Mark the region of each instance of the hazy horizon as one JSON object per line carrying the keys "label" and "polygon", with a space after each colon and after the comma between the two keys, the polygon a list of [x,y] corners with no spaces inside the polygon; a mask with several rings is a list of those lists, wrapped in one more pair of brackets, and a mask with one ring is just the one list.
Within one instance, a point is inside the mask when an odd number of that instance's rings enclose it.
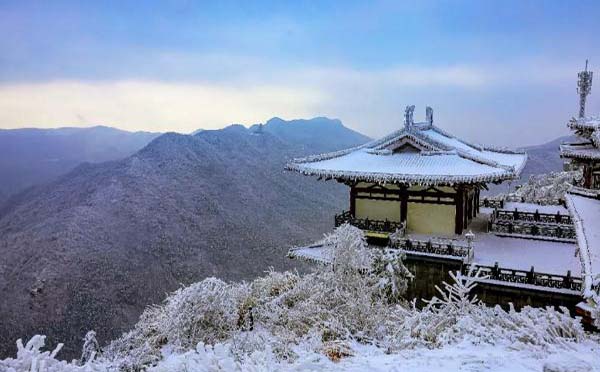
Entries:
{"label": "hazy horizon", "polygon": [[[103,125],[131,131],[190,133],[197,129],[218,129],[235,122],[248,126],[276,116],[287,120],[322,116],[340,119],[346,126],[371,137],[379,137],[402,126],[404,106],[416,104],[415,120],[423,119],[426,104],[434,108],[435,124],[468,140],[496,145],[521,146],[546,142],[567,134],[566,121],[577,112],[576,76],[589,57],[591,69],[599,71],[600,54],[596,46],[600,27],[595,16],[600,9],[597,2],[421,2],[417,4],[386,2],[363,4],[359,2],[296,3],[284,4],[279,2],[198,4],[183,1],[109,4],[62,2],[47,3],[25,2],[0,5],[0,31],[9,36],[0,40],[0,128],[86,126]],[[593,86],[588,102],[588,113],[600,113],[600,95]]]}

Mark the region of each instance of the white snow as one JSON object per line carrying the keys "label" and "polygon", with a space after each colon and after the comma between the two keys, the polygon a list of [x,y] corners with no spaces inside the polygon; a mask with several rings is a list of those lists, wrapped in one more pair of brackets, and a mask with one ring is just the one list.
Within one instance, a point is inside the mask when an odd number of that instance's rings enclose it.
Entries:
{"label": "white snow", "polygon": [[311,245],[311,246],[292,248],[288,253],[289,258],[300,258],[305,260],[318,262],[327,264],[330,263],[328,257],[330,248],[323,245]]}
{"label": "white snow", "polygon": [[468,176],[489,175],[501,177],[507,171],[479,163],[461,157],[457,154],[450,154],[422,156],[416,153],[398,153],[386,156],[371,154],[365,149],[360,149],[343,156],[322,161],[303,164],[302,168],[309,170],[317,170],[333,172],[360,173],[421,176],[432,178],[436,176]]}
{"label": "white snow", "polygon": [[572,193],[567,193],[566,198],[568,207],[572,214],[577,234],[577,239],[581,257],[581,263],[583,268],[585,293],[590,294],[593,279],[600,273],[600,223],[597,222],[600,215],[600,200]]}
{"label": "white snow", "polygon": [[504,344],[495,345],[475,344],[466,340],[460,343],[432,349],[424,348],[408,349],[392,354],[386,354],[384,350],[371,346],[354,343],[350,345],[355,356],[343,358],[338,362],[333,362],[321,354],[308,352],[302,353],[297,361],[290,363],[272,361],[263,353],[256,353],[244,363],[237,362],[227,355],[227,347],[219,345],[212,351],[201,346],[200,351],[181,354],[172,354],[148,372],[163,372],[179,370],[194,371],[330,371],[363,372],[367,371],[380,372],[442,372],[461,371],[528,372],[533,371],[564,372],[591,372],[600,370],[600,351],[595,343],[570,344],[562,348],[555,348],[538,352],[523,351]]}
{"label": "white snow", "polygon": [[[563,345],[539,350],[520,349],[506,343],[486,344],[466,339],[459,343],[436,348],[410,348],[390,354],[383,349],[370,345],[365,345],[354,342],[349,344],[354,356],[343,358],[338,362],[333,362],[321,353],[298,350],[299,358],[291,363],[276,360],[270,352],[256,352],[242,361],[237,361],[231,353],[232,345],[228,343],[211,346],[200,344],[192,350],[177,353],[165,349],[163,358],[156,366],[149,368],[147,372],[167,372],[178,371],[201,372],[293,372],[305,371],[309,372],[332,371],[359,372],[369,371],[378,372],[446,372],[457,371],[530,372],[534,371],[557,372],[589,372],[600,371],[600,349],[598,343],[590,341],[576,343],[568,342]],[[99,372],[118,371],[114,367],[98,362],[90,363],[84,366],[57,360],[47,352],[36,351],[29,354],[28,359],[0,361],[1,371],[12,372],[32,371],[39,372]]]}
{"label": "white snow", "polygon": [[543,205],[532,203],[510,202],[505,202],[503,209],[513,211],[516,209],[519,211],[528,212],[534,213],[537,209],[540,213],[555,214],[558,212],[563,215],[569,215],[568,209],[561,205]]}
{"label": "white snow", "polygon": [[476,234],[474,244],[474,257],[473,262],[492,267],[497,262],[501,268],[524,270],[529,270],[533,265],[536,272],[565,275],[569,269],[573,276],[579,276],[581,272],[581,266],[579,260],[575,255],[577,245],[565,243],[523,239],[497,236],[493,234]]}
{"label": "white snow", "polygon": [[467,143],[443,133],[436,128],[435,128],[419,132],[435,141],[442,143],[454,149],[458,149],[466,152],[474,156],[478,156],[498,163],[507,166],[518,168],[522,165],[524,158],[523,154],[509,153],[487,150],[489,149],[483,149],[477,148],[473,145]]}
{"label": "white snow", "polygon": [[[457,139],[435,127],[415,127],[395,132],[381,139],[359,147],[338,152],[297,159],[287,165],[287,169],[296,171],[309,175],[383,182],[412,182],[426,184],[472,182],[488,182],[509,179],[518,176],[526,161],[526,154],[500,150],[496,151],[471,145]],[[420,152],[397,152],[385,151],[399,141],[406,141],[414,144],[418,148],[428,149]]]}

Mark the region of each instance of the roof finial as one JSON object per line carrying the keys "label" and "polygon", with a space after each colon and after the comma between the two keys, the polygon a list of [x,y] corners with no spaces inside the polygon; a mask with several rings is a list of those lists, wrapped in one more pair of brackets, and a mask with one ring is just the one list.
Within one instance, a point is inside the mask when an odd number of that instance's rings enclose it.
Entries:
{"label": "roof finial", "polygon": [[405,107],[404,124],[406,129],[410,129],[414,123],[413,116],[413,114],[415,107],[414,105],[409,105]]}
{"label": "roof finial", "polygon": [[579,117],[581,118],[585,117],[585,109],[586,99],[588,95],[589,95],[591,91],[593,72],[588,70],[588,60],[586,60],[585,70],[578,73],[578,86],[577,91],[580,96],[579,111]]}
{"label": "roof finial", "polygon": [[433,110],[431,107],[427,106],[426,109],[426,121],[428,125],[433,125]]}

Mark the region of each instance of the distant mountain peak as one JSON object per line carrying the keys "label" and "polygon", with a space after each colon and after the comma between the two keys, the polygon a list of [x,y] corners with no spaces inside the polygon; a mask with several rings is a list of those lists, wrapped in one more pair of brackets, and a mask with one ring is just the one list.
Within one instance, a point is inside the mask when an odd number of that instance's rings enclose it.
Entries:
{"label": "distant mountain peak", "polygon": [[285,120],[279,117],[274,117],[268,120],[265,124],[265,126],[282,125],[308,125],[312,124],[325,125],[334,125],[343,126],[342,122],[338,119],[332,119],[324,116],[315,117],[310,119],[299,119]]}

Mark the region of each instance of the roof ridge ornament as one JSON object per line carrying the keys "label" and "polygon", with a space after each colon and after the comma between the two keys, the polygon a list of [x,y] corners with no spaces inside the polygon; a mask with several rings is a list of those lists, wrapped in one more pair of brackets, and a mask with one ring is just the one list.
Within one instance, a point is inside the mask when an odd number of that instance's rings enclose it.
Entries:
{"label": "roof ridge ornament", "polygon": [[429,106],[427,106],[426,109],[426,121],[429,126],[432,126],[433,124],[433,108],[432,108]]}
{"label": "roof ridge ornament", "polygon": [[591,91],[593,72],[588,70],[588,61],[586,58],[585,70],[578,73],[578,77],[577,90],[580,96],[579,111],[579,118],[585,118],[585,110],[586,100]]}
{"label": "roof ridge ornament", "polygon": [[404,121],[405,129],[410,130],[414,123],[413,115],[414,113],[415,105],[407,105],[405,109]]}

